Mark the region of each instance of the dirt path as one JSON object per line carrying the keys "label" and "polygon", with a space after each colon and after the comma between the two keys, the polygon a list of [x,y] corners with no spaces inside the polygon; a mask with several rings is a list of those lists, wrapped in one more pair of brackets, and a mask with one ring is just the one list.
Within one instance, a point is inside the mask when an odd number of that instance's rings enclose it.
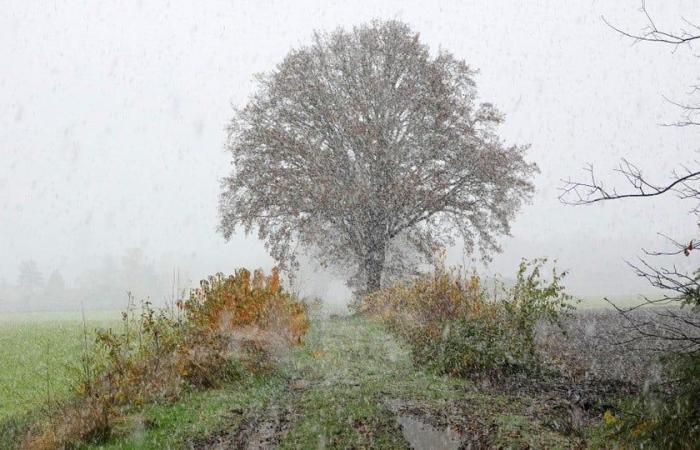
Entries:
{"label": "dirt path", "polygon": [[571,448],[571,443],[533,418],[539,411],[526,400],[481,393],[466,381],[440,377],[416,369],[411,362],[408,350],[400,345],[377,324],[361,319],[338,318],[316,322],[304,348],[294,352],[283,364],[286,381],[281,389],[260,402],[260,407],[250,411],[234,411],[239,417],[234,427],[211,436],[195,446],[202,449],[341,448],[437,449],[488,448],[507,441],[511,448],[536,447],[534,439],[550,448]]}

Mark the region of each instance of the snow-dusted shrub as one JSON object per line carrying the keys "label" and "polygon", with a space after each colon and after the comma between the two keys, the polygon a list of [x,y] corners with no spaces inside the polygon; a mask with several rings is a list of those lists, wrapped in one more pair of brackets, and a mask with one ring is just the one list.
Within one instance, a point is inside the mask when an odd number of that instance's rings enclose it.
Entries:
{"label": "snow-dusted shrub", "polygon": [[613,440],[624,448],[626,444],[634,448],[657,448],[686,450],[697,449],[700,442],[700,353],[695,352],[684,354],[675,354],[667,360],[668,377],[672,382],[660,385],[655,385],[627,403],[618,416],[611,413],[606,414],[604,438],[609,442]]}
{"label": "snow-dusted shrub", "polygon": [[561,283],[564,274],[552,269],[551,279],[545,281],[541,275],[547,260],[538,259],[530,262],[524,260],[519,266],[515,285],[507,288],[501,284],[492,293],[486,292],[478,275],[472,274],[467,276],[456,270],[437,266],[434,273],[420,277],[413,281],[382,290],[366,297],[359,310],[379,318],[393,331],[405,338],[410,343],[416,363],[428,366],[440,373],[464,376],[488,373],[492,375],[513,372],[537,370],[540,366],[540,359],[535,342],[535,328],[542,319],[555,322],[570,309],[570,299]]}
{"label": "snow-dusted shrub", "polygon": [[246,371],[258,372],[272,367],[272,357],[278,351],[300,343],[309,326],[305,305],[281,288],[278,270],[266,277],[261,271],[251,272],[242,268],[229,277],[219,273],[202,281],[199,289],[193,290],[187,300],[178,303],[178,311],[153,309],[149,303],[144,303],[140,311],[130,307],[122,316],[123,326],[121,330],[110,329],[98,331],[94,345],[84,356],[75,396],[56,408],[46,422],[34,423],[21,447],[31,449],[55,449],[72,447],[84,442],[100,442],[110,435],[114,425],[126,410],[151,402],[176,400],[185,389],[208,388],[236,378]]}

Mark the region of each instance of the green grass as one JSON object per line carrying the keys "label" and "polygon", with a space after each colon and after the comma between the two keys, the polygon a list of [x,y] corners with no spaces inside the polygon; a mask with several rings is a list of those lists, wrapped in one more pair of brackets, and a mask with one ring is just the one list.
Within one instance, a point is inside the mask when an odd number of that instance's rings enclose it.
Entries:
{"label": "green grass", "polygon": [[435,375],[418,369],[412,363],[408,349],[393,338],[377,323],[359,318],[329,320],[315,325],[306,348],[295,359],[294,375],[310,381],[312,387],[289,401],[299,417],[282,443],[281,448],[317,448],[321,445],[331,448],[408,448],[389,405],[398,402],[421,411],[428,417],[438,417],[440,412],[459,405],[468,405],[469,415],[489,427],[503,418],[521,425],[516,429],[507,425],[500,429],[510,437],[511,448],[526,448],[527,442],[536,441],[541,448],[566,448],[571,446],[571,442],[543,426],[538,419],[525,415],[525,404],[518,399],[480,393],[475,391],[469,381]]}
{"label": "green grass", "polygon": [[279,377],[272,377],[252,377],[238,384],[218,389],[187,393],[175,403],[148,405],[140,411],[135,412],[119,427],[115,430],[115,438],[104,444],[83,446],[83,450],[92,449],[119,450],[152,450],[185,448],[198,439],[203,439],[223,428],[239,425],[242,417],[228,413],[233,410],[257,411],[264,407],[264,402],[282,390],[283,380]]}
{"label": "green grass", "polygon": [[306,348],[296,354],[291,371],[295,377],[306,380],[310,388],[285,400],[298,418],[282,443],[281,448],[317,448],[321,447],[338,448],[406,448],[406,444],[384,400],[383,388],[412,371],[407,352],[374,324],[355,319],[341,319],[316,323],[308,339]]}
{"label": "green grass", "polygon": [[62,398],[69,394],[72,385],[71,380],[75,379],[73,368],[77,365],[85,347],[84,328],[88,330],[88,344],[92,343],[95,328],[113,325],[117,325],[117,314],[113,312],[86,313],[85,328],[80,313],[41,313],[7,314],[0,316],[0,422],[9,417],[21,415],[42,407],[49,401]]}
{"label": "green grass", "polygon": [[[627,308],[639,305],[644,301],[641,295],[629,294],[631,295],[621,295],[604,297],[598,296],[584,296],[578,297],[582,301],[576,305],[578,309],[612,309],[612,306],[604,299],[606,298],[619,308]],[[652,294],[651,298],[654,298]]]}
{"label": "green grass", "polygon": [[[408,349],[391,336],[378,323],[358,318],[339,318],[315,321],[303,347],[294,350],[280,363],[278,372],[264,376],[249,377],[219,388],[185,393],[177,402],[155,404],[133,409],[115,428],[113,437],[105,443],[85,445],[83,449],[166,449],[191,448],[193,444],[212,436],[223,436],[232,445],[234,437],[246,423],[258,423],[252,427],[258,429],[275,414],[269,411],[286,411],[285,429],[278,443],[280,448],[409,448],[397,423],[393,404],[407,405],[429,418],[439,417],[441,411],[457,411],[456,415],[468,416],[486,429],[497,429],[495,440],[512,448],[571,448],[573,442],[543,425],[537,411],[525,399],[478,392],[468,381],[439,376],[417,369],[412,363]],[[33,317],[26,320],[0,321],[0,394],[3,401],[0,418],[16,417],[41,406],[46,400],[47,368],[50,375],[51,396],[69,395],[71,373],[65,365],[76,361],[82,351],[83,327],[81,321],[70,317],[55,320]],[[109,317],[88,318],[88,329],[116,323]],[[302,388],[295,387],[300,380]]]}

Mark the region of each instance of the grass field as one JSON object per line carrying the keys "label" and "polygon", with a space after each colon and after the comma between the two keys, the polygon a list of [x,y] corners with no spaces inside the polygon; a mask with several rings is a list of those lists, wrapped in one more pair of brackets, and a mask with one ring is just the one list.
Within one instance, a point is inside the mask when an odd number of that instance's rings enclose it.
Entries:
{"label": "grass field", "polygon": [[85,330],[87,330],[88,345],[92,342],[95,328],[118,325],[118,312],[85,312],[85,323],[81,313],[36,313],[4,314],[0,315],[0,421],[8,417],[20,415],[41,407],[49,400],[60,398],[68,394],[71,386],[70,380],[74,375],[73,371],[85,347]]}

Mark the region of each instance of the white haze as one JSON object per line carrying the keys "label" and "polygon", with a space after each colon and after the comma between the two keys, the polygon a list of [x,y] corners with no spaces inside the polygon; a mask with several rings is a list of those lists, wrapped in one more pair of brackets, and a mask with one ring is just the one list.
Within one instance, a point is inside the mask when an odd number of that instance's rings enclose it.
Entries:
{"label": "white haze", "polygon": [[[495,1],[451,2],[397,1],[367,2],[264,2],[256,1],[158,2],[3,1],[0,24],[0,281],[16,283],[20,261],[34,259],[45,277],[58,268],[69,286],[108,257],[119,259],[129,249],[138,248],[164,278],[176,267],[192,279],[241,266],[270,268],[273,263],[256,237],[238,234],[227,244],[216,231],[219,179],[229,171],[229,155],[223,150],[224,128],[232,115],[232,105],[243,105],[254,90],[253,73],[271,70],[291,48],[308,42],[314,29],[328,30],[382,18],[396,18],[409,23],[432,49],[445,48],[480,70],[477,80],[481,100],[494,102],[507,116],[502,135],[507,142],[532,143],[529,155],[541,167],[534,202],[524,208],[488,270],[510,276],[521,257],[550,256],[571,272],[567,285],[580,295],[619,295],[647,290],[646,284],[631,273],[623,260],[635,258],[642,247],[657,248],[665,244],[656,231],[684,238],[697,226],[684,205],[668,197],[657,201],[622,202],[588,207],[566,207],[557,200],[560,178],[583,176],[582,167],[592,161],[603,175],[622,157],[628,157],[663,180],[678,163],[691,162],[696,157],[693,130],[658,126],[676,119],[680,113],[662,97],[683,100],[696,78],[697,60],[691,49],[632,43],[603,24],[601,17],[635,32],[645,25],[638,0],[620,1],[534,2]],[[690,1],[672,3],[659,0],[646,3],[659,24],[667,28],[682,27],[681,16],[700,20],[700,4]],[[341,283],[306,267],[300,289],[340,304],[348,296]],[[473,264],[455,248],[450,253],[450,262]]]}

